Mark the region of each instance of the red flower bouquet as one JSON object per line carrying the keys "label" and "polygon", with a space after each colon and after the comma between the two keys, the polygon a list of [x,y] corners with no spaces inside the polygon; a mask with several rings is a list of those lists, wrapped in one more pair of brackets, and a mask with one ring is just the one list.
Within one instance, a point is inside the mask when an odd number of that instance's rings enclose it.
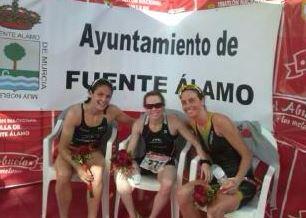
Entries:
{"label": "red flower bouquet", "polygon": [[[91,153],[94,149],[90,146],[87,145],[83,145],[82,147],[76,148],[71,149],[72,160],[81,165],[82,169],[85,171],[89,171],[92,176],[92,173],[88,164],[88,162],[91,158]],[[87,189],[89,193],[89,195],[92,199],[94,197],[93,192],[92,183],[91,180],[87,186]]]}
{"label": "red flower bouquet", "polygon": [[252,137],[252,134],[250,130],[246,128],[243,128],[240,133],[243,138],[248,138]]}
{"label": "red flower bouquet", "polygon": [[203,210],[203,209],[206,205],[207,204],[214,200],[220,187],[220,185],[218,184],[211,185],[205,184],[201,184],[199,185],[195,185],[194,188],[193,197],[194,203],[199,209]]}
{"label": "red flower bouquet", "polygon": [[133,160],[131,154],[129,153],[124,149],[120,150],[119,150],[114,158],[113,157],[111,161],[112,163],[112,169],[116,171],[120,171],[122,174],[127,175],[130,173],[133,168],[132,164]]}

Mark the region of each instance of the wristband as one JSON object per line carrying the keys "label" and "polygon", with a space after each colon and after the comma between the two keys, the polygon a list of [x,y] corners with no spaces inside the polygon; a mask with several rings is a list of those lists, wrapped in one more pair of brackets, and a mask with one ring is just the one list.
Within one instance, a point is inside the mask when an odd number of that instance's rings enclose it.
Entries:
{"label": "wristband", "polygon": [[209,165],[210,167],[212,165],[211,161],[207,159],[200,159],[199,161],[200,165],[204,164],[204,163]]}

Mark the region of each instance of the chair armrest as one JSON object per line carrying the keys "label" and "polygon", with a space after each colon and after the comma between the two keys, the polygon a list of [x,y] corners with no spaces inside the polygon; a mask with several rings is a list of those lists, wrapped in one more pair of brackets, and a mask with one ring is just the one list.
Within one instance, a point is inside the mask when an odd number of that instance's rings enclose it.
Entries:
{"label": "chair armrest", "polygon": [[130,139],[131,135],[128,136],[128,137],[119,143],[118,150],[126,149],[127,147],[127,145]]}
{"label": "chair armrest", "polygon": [[51,161],[52,153],[52,145],[53,140],[59,136],[61,132],[63,124],[63,120],[58,120],[56,123],[56,124],[49,135],[44,138],[43,143],[43,165],[47,166],[51,166],[52,164],[52,159]]}
{"label": "chair armrest", "polygon": [[256,214],[255,217],[264,217],[265,213],[266,204],[267,202],[267,198],[271,182],[273,175],[275,171],[274,167],[270,166],[269,167],[267,171],[263,180],[263,181],[261,189],[258,203],[257,208]]}
{"label": "chair armrest", "polygon": [[106,146],[105,159],[106,167],[109,167],[110,166],[110,162],[112,154],[112,147],[116,139],[117,135],[117,127],[115,126],[112,127],[112,132],[110,137],[107,142]]}
{"label": "chair armrest", "polygon": [[182,184],[184,168],[185,168],[185,162],[187,154],[191,147],[192,146],[190,142],[186,142],[186,143],[180,154],[179,159],[177,173],[177,184],[179,188]]}
{"label": "chair armrest", "polygon": [[196,157],[192,159],[190,166],[190,168],[189,181],[193,181],[196,180],[196,177],[198,164],[201,158],[199,157],[201,156],[196,156]]}
{"label": "chair armrest", "polygon": [[59,136],[62,129],[63,121],[64,120],[58,120],[55,125],[50,134],[44,138],[44,143],[50,142],[55,138]]}

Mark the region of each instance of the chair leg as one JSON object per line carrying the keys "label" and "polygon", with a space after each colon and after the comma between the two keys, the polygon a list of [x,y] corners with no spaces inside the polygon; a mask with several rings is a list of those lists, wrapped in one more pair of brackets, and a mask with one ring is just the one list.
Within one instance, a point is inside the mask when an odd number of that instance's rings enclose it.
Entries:
{"label": "chair leg", "polygon": [[171,199],[170,197],[171,203],[171,217],[174,218],[179,218],[179,209],[178,202],[177,202],[175,190],[172,190],[171,195]]}
{"label": "chair leg", "polygon": [[48,193],[50,181],[49,179],[43,179],[43,191],[42,195],[43,193],[42,200],[42,218],[46,218],[47,210],[47,205]]}
{"label": "chair leg", "polygon": [[120,194],[116,191],[115,203],[114,210],[114,218],[118,218],[119,209],[120,199]]}

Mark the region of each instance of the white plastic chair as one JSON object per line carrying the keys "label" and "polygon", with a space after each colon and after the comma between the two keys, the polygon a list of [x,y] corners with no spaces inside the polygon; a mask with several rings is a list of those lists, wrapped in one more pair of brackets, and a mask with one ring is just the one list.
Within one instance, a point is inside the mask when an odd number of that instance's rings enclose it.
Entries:
{"label": "white plastic chair", "polygon": [[[264,177],[260,190],[249,203],[238,210],[224,215],[229,218],[264,218],[268,194],[271,183],[271,181],[275,171],[274,167],[270,165],[267,170]],[[189,181],[194,181],[196,178],[198,163],[200,159],[197,155],[191,162],[190,167]],[[261,133],[270,143],[272,145],[277,148],[277,144],[276,141],[270,132],[262,127],[261,128]],[[257,157],[253,156],[252,165],[254,172],[260,161]]]}
{"label": "white plastic chair", "polygon": [[[179,156],[179,160],[177,172],[177,177],[176,184],[172,191],[170,199],[171,201],[171,217],[174,218],[179,218],[179,209],[177,201],[175,197],[175,193],[176,187],[178,187],[182,185],[183,176],[183,172],[185,167],[185,162],[186,156],[188,152],[191,147],[191,143],[187,142],[181,152]],[[148,191],[158,191],[160,187],[160,185],[156,178],[148,176],[142,175],[141,178],[140,184],[130,184],[135,188]],[[120,195],[117,191],[116,194],[114,212],[114,218],[118,218],[119,207],[120,199]],[[122,141],[119,145],[119,150],[124,149],[125,149],[127,145],[130,138],[130,135],[128,138]]]}
{"label": "white plastic chair", "polygon": [[[53,166],[52,157],[54,140],[58,138],[60,135],[63,125],[64,118],[67,111],[67,109],[60,114],[56,123],[50,134],[44,138],[43,143],[43,182],[42,205],[42,218],[45,218],[47,214],[47,202],[49,185],[51,180],[56,180],[56,174],[55,170]],[[109,124],[107,132],[105,138],[109,138],[106,144],[105,159],[105,166],[103,178],[103,185],[101,207],[102,205],[102,218],[109,218],[109,183],[110,161],[112,153],[112,146],[114,143],[117,136],[117,129],[115,124]],[[73,174],[71,181],[77,182],[81,182],[81,181],[76,174]]]}

